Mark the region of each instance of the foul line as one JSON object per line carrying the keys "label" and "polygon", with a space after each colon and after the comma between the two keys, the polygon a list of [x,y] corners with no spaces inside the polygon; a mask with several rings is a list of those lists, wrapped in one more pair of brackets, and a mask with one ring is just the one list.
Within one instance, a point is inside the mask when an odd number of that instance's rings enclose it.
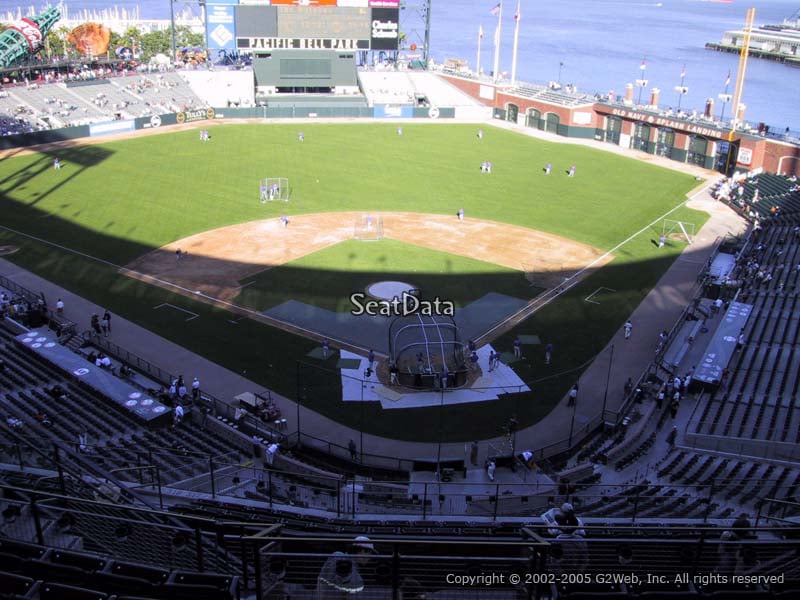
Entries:
{"label": "foul line", "polygon": [[[278,324],[288,330],[298,331],[310,339],[319,339],[323,337],[320,333],[264,314],[203,293],[198,290],[192,290],[166,280],[121,266],[109,261],[56,243],[27,233],[21,232],[9,227],[0,225],[0,229],[9,231],[19,236],[34,240],[43,244],[58,248],[66,252],[78,255],[114,268],[120,272],[140,281],[156,284],[163,288],[172,289],[189,296],[201,296],[211,303],[215,303],[230,309],[233,313],[244,314],[256,320],[273,325]],[[327,336],[331,341],[342,347],[349,347],[366,352],[366,349],[333,337]]]}
{"label": "foul line", "polygon": [[544,293],[554,292],[548,298],[534,299],[515,313],[509,316],[476,338],[480,339],[486,337],[498,329],[505,326],[511,321],[533,308],[537,311],[547,305],[579,283],[578,277],[611,254],[643,233],[665,218],[708,190],[714,183],[710,182],[694,194],[630,236],[578,271],[565,280],[563,284]]}
{"label": "foul line", "polygon": [[601,303],[590,299],[595,295],[605,290],[611,292],[615,292],[616,290],[610,288],[604,287],[599,287],[597,289],[584,299],[583,301],[598,305]]}
{"label": "foul line", "polygon": [[192,315],[192,316],[184,320],[188,322],[201,316],[198,314],[178,306],[168,303],[162,303],[152,308],[155,310],[157,310],[163,307],[168,307]]}

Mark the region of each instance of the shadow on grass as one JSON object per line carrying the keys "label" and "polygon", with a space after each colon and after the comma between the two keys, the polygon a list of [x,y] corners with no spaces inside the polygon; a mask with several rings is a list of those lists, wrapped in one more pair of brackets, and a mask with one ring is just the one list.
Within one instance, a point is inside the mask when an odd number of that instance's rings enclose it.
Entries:
{"label": "shadow on grass", "polygon": [[[522,429],[544,418],[561,399],[580,373],[574,370],[599,352],[678,254],[676,248],[648,260],[619,259],[604,267],[590,272],[586,279],[520,324],[497,336],[491,343],[499,352],[511,351],[517,334],[538,335],[543,346],[531,346],[524,359],[513,366],[522,381],[538,381],[553,374],[555,369],[566,374],[535,383],[532,392],[503,395],[496,401],[454,406],[383,411],[377,403],[341,402],[341,378],[329,374],[321,375],[309,369],[298,379],[298,362],[320,342],[250,320],[231,319],[231,312],[196,300],[191,295],[173,292],[121,275],[114,266],[7,232],[0,235],[0,242],[21,246],[10,260],[166,338],[291,399],[300,398],[303,405],[334,420],[372,434],[416,441],[465,441],[499,436],[513,415]],[[58,225],[58,240],[80,239],[83,248],[108,248],[111,255],[142,254],[152,249],[62,221]],[[503,288],[506,275],[472,273],[466,281],[461,275],[436,275],[454,288],[464,288],[465,299],[479,289]],[[326,277],[346,279],[351,275],[343,271],[319,271],[287,268],[291,277],[301,282],[314,282]],[[164,302],[200,315],[189,322],[177,311],[153,310]],[[323,287],[314,292],[322,302],[333,302],[340,291]],[[35,208],[16,205],[18,219],[42,217]],[[600,304],[588,303],[585,298],[602,287],[610,290]],[[544,344],[554,344],[553,365],[544,365]],[[88,320],[78,325],[88,329]],[[50,217],[51,227],[58,217]]]}

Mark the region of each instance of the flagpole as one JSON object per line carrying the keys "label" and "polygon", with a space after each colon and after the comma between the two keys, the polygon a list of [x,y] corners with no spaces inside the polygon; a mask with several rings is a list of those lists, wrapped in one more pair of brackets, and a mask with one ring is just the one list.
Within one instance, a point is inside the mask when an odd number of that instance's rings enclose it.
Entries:
{"label": "flagpole", "polygon": [[513,49],[511,73],[511,82],[512,86],[516,84],[516,80],[517,58],[520,21],[521,16],[520,11],[520,0],[518,0],[517,10],[515,14],[515,28],[513,44]]}
{"label": "flagpole", "polygon": [[483,33],[482,25],[479,25],[479,29],[477,51],[476,70],[476,74],[480,77],[481,69],[481,49]]}
{"label": "flagpole", "polygon": [[495,32],[495,47],[493,69],[493,79],[496,83],[499,79],[500,49],[501,28],[502,14],[502,0],[499,1],[498,8],[499,6],[498,15],[498,23]]}
{"label": "flagpole", "polygon": [[720,120],[724,125],[724,119],[725,107],[727,103],[731,101],[731,97],[728,92],[730,83],[731,75],[730,69],[725,84],[725,89],[724,94],[720,94],[719,97],[722,102],[722,108]]}
{"label": "flagpole", "polygon": [[680,113],[680,111],[682,98],[684,94],[685,94],[689,91],[684,85],[686,74],[686,67],[684,63],[681,71],[680,78],[680,86],[676,87],[679,95],[677,108]]}

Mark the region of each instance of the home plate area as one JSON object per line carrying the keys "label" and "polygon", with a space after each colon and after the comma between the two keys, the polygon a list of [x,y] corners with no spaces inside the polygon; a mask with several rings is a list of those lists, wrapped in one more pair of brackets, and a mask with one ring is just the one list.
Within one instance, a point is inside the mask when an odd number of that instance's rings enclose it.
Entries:
{"label": "home plate area", "polygon": [[389,387],[378,381],[374,373],[369,379],[365,379],[365,372],[368,366],[368,359],[345,350],[340,351],[341,358],[353,361],[353,366],[357,363],[358,367],[341,369],[343,401],[350,402],[380,402],[383,409],[393,409],[414,408],[490,401],[497,400],[501,394],[526,392],[531,390],[508,365],[501,363],[492,371],[488,372],[489,355],[493,348],[487,344],[477,350],[482,375],[469,387],[442,391],[434,389],[417,392],[398,386]]}

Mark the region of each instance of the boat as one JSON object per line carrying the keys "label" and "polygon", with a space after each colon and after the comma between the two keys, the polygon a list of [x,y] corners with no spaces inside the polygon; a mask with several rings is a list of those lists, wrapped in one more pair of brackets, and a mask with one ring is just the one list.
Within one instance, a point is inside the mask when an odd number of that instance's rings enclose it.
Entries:
{"label": "boat", "polygon": [[[750,56],[768,59],[794,66],[800,66],[800,9],[790,17],[785,19],[779,24],[772,24],[762,25],[750,31]],[[743,29],[724,31],[721,43],[708,42],[705,48],[721,51],[740,53],[746,33]]]}

